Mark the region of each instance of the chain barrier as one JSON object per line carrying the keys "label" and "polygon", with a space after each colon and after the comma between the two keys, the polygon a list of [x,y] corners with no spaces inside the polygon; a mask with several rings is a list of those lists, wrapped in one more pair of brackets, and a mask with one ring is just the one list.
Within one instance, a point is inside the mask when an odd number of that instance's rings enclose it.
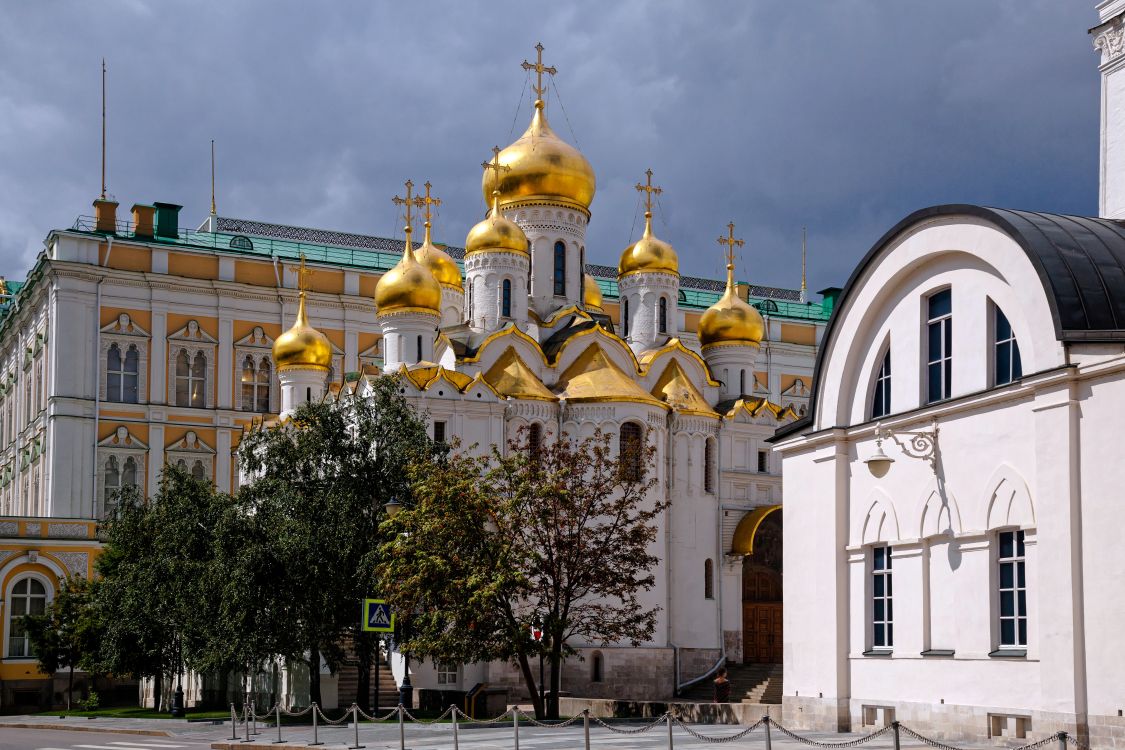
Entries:
{"label": "chain barrier", "polygon": [[557,728],[563,728],[572,725],[584,717],[580,714],[566,720],[555,723],[546,723],[538,721],[533,717],[528,715],[521,710],[517,710],[520,716],[533,726],[552,729]]}
{"label": "chain barrier", "polygon": [[361,708],[357,708],[358,714],[366,720],[372,722],[384,722],[394,716],[397,716],[398,712],[398,708],[392,709],[389,713],[382,717],[376,717],[373,715],[369,715]]}
{"label": "chain barrier", "polygon": [[317,711],[324,722],[329,725],[338,726],[342,725],[351,720],[350,710],[345,713],[340,719],[334,720],[330,719],[318,706]]}
{"label": "chain barrier", "polygon": [[462,710],[459,714],[464,724],[468,724],[488,726],[510,721],[512,717],[512,711],[510,710],[492,719],[477,719],[467,716]]}
{"label": "chain barrier", "polygon": [[440,722],[453,711],[457,706],[451,705],[438,717],[431,720],[423,720],[418,718],[411,714],[409,710],[402,708],[403,712],[412,722],[420,724],[434,724]]}
{"label": "chain barrier", "polygon": [[[1012,748],[1011,750],[1035,750],[1036,748],[1045,747],[1053,743],[1058,743],[1060,738],[1060,733],[1056,733],[1038,741]],[[1088,746],[1079,744],[1075,739],[1074,744],[1079,747],[1089,750]],[[1066,736],[1069,741],[1071,739],[1068,733]]]}
{"label": "chain barrier", "polygon": [[[852,740],[840,742],[821,742],[797,735],[771,719],[770,725],[789,738],[806,745],[823,748],[846,748],[858,746],[893,731],[893,725],[889,725],[869,734]],[[960,750],[938,744],[934,747],[943,747],[947,750]],[[915,735],[919,740],[931,742],[919,735]],[[900,726],[902,730],[911,733],[908,729]]]}
{"label": "chain barrier", "polygon": [[663,723],[669,714],[665,713],[648,724],[638,728],[623,729],[606,722],[600,718],[591,714],[590,719],[602,727],[614,733],[626,735],[634,735],[646,732]]}
{"label": "chain barrier", "polygon": [[283,708],[280,709],[281,713],[287,716],[292,717],[300,717],[305,715],[311,712],[313,708],[311,705],[300,711],[291,711],[287,709]]}
{"label": "chain barrier", "polygon": [[673,717],[673,721],[688,734],[698,740],[709,743],[714,744],[736,741],[742,739],[763,725],[765,720],[760,720],[751,726],[733,735],[715,736],[704,735],[696,731],[677,717]]}
{"label": "chain barrier", "polygon": [[[1075,737],[1067,732],[1065,735],[1065,741],[1073,746],[1082,750],[1091,750],[1091,745],[1080,741]],[[1029,748],[1019,749],[1022,750],[1029,750]],[[1055,737],[1050,738],[1055,740]]]}

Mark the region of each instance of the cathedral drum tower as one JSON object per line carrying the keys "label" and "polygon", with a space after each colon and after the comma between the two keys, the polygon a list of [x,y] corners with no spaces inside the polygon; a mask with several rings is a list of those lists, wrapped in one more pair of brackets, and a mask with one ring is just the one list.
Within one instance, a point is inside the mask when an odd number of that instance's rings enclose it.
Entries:
{"label": "cathedral drum tower", "polygon": [[298,274],[299,286],[298,309],[294,325],[277,338],[272,347],[272,353],[281,390],[281,404],[280,418],[287,418],[303,403],[319,400],[323,396],[332,359],[332,347],[328,338],[309,324],[306,309],[306,297],[307,277],[311,272],[306,268],[303,254]]}

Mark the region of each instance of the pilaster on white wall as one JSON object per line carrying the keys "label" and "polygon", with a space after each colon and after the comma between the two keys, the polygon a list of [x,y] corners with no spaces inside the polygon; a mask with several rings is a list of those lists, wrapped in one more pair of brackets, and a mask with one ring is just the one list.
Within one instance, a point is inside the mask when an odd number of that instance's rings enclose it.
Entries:
{"label": "pilaster on white wall", "polygon": [[1107,218],[1118,219],[1125,218],[1125,2],[1115,0],[1101,4],[1098,9],[1102,24],[1092,31],[1094,48],[1100,52],[1100,70],[1102,77],[1101,106],[1100,181],[1100,216]]}

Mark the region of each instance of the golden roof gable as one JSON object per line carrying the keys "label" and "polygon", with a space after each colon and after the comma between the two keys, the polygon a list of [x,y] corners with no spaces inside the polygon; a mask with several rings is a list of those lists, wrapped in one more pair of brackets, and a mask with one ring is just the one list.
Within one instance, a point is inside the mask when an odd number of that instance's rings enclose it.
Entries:
{"label": "golden roof gable", "polygon": [[598,344],[592,344],[571,364],[559,379],[561,390],[560,397],[575,402],[616,402],[625,401],[649,404],[668,409],[666,405],[641,388],[635,380],[616,366]]}
{"label": "golden roof gable", "polygon": [[719,416],[692,382],[677,360],[672,358],[652,389],[652,395],[661,400],[677,411],[683,413],[718,418]]}
{"label": "golden roof gable", "polygon": [[550,391],[520,357],[514,347],[508,347],[484,375],[484,380],[500,395],[517,399],[524,399],[548,401],[557,401],[558,397]]}

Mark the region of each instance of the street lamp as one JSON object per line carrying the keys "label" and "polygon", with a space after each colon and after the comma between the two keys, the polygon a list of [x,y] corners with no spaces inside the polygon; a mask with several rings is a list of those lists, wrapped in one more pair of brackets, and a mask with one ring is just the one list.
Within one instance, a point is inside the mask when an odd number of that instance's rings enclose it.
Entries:
{"label": "street lamp", "polygon": [[388,519],[393,519],[402,508],[402,504],[393,496],[390,501],[384,504],[384,509]]}
{"label": "street lamp", "polygon": [[[882,478],[888,473],[894,460],[884,452],[882,444],[885,439],[891,439],[907,457],[927,460],[936,474],[938,439],[939,426],[934,418],[931,431],[904,431],[895,432],[877,422],[875,431],[876,443],[876,451],[872,456],[864,461],[872,475],[877,478]],[[904,442],[899,436],[910,438]]]}

